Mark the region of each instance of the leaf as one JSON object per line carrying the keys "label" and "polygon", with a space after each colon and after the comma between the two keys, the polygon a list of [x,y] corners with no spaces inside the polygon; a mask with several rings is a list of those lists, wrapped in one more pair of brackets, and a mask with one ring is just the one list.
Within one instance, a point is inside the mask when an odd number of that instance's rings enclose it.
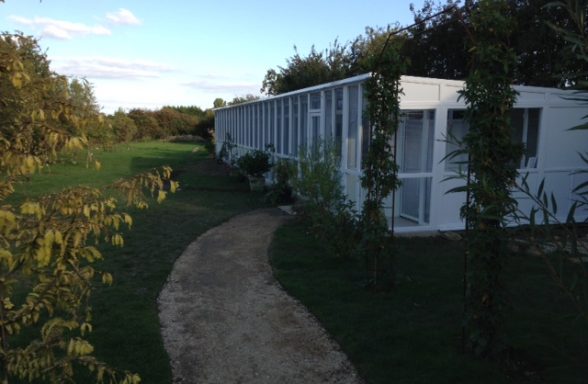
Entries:
{"label": "leaf", "polygon": [[454,193],[460,193],[467,192],[468,188],[467,186],[460,186],[448,190],[445,194]]}
{"label": "leaf", "polygon": [[588,181],[587,181],[585,182],[584,182],[575,187],[572,192],[577,193],[583,190],[583,189],[588,187]]}
{"label": "leaf", "polygon": [[112,275],[110,273],[104,272],[102,275],[102,283],[106,285],[112,285],[113,281]]}
{"label": "leaf", "polygon": [[18,89],[22,88],[23,82],[23,80],[22,73],[15,73],[11,78],[11,82],[14,88]]}
{"label": "leaf", "polygon": [[539,199],[543,194],[544,186],[545,182],[545,178],[544,180],[543,178],[538,188],[537,195],[536,195]]}
{"label": "leaf", "polygon": [[566,223],[571,224],[575,222],[575,212],[577,208],[578,204],[578,201],[574,201],[568,212],[567,218],[566,219]]}
{"label": "leaf", "polygon": [[554,194],[552,193],[551,192],[551,197],[552,209],[554,214],[557,214],[557,202]]}
{"label": "leaf", "polygon": [[160,203],[164,201],[166,197],[167,193],[165,191],[161,190],[159,190],[158,193],[157,202]]}

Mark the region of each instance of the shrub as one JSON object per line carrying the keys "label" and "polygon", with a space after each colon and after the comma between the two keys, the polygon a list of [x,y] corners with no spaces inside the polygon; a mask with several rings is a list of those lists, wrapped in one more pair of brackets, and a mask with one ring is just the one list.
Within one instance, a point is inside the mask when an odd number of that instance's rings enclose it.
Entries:
{"label": "shrub", "polygon": [[291,184],[291,180],[296,172],[296,167],[290,160],[281,159],[274,165],[274,174],[275,182],[266,196],[267,200],[272,204],[289,204],[294,201],[293,190]]}
{"label": "shrub", "polygon": [[237,165],[246,175],[254,177],[261,177],[271,169],[270,155],[269,152],[261,150],[253,150],[240,157],[237,161]]}
{"label": "shrub", "polygon": [[122,142],[127,143],[133,140],[137,133],[138,128],[137,127],[134,120],[128,116],[126,114],[122,109],[118,109],[111,117],[110,115],[108,119],[112,127],[113,134],[118,142]]}
{"label": "shrub", "polygon": [[358,243],[358,223],[357,214],[354,210],[352,202],[346,199],[341,183],[341,175],[339,169],[340,159],[336,154],[333,143],[328,142],[322,142],[306,150],[301,150],[299,157],[299,172],[293,179],[293,186],[296,193],[300,196],[304,203],[301,209],[304,217],[310,221],[310,230],[312,235],[323,241],[330,253],[339,257],[348,258],[354,254]]}

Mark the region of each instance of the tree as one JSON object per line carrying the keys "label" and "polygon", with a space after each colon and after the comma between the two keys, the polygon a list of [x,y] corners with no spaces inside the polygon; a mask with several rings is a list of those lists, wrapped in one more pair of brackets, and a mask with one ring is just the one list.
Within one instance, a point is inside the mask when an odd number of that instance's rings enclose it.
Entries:
{"label": "tree", "polygon": [[216,98],[213,103],[213,108],[218,108],[225,107],[226,105],[226,101],[221,98]]}
{"label": "tree", "polygon": [[113,134],[115,135],[117,142],[122,142],[127,143],[133,140],[137,134],[137,127],[134,120],[128,116],[122,109],[118,109],[114,114],[108,117],[108,120],[112,128]]}
{"label": "tree", "polygon": [[[566,29],[574,22],[568,13],[556,7],[545,7],[551,0],[508,0],[504,11],[513,19],[512,34],[509,41],[516,55],[516,65],[513,78],[514,83],[524,85],[549,86],[571,86],[570,76],[578,71],[588,72],[587,65],[570,52],[566,45],[563,37],[552,33],[548,24]],[[429,0],[416,12],[412,6],[415,24],[410,30],[402,53],[411,61],[407,74],[417,76],[433,77],[451,79],[464,79],[468,72],[468,57],[465,37],[471,25],[468,12],[455,0],[447,0],[444,4]],[[434,18],[429,17],[442,10],[448,11]],[[477,2],[470,2],[473,8],[477,7]]]}
{"label": "tree", "polygon": [[[426,0],[420,11],[415,11],[414,6],[410,5],[413,13],[415,25],[411,28],[402,48],[402,53],[408,60],[410,64],[407,68],[407,75],[449,79],[464,79],[467,73],[467,53],[465,35],[466,35],[467,17],[458,6],[458,2],[450,0],[444,5],[439,5],[430,0]],[[431,16],[442,11],[447,11],[432,18]]]}
{"label": "tree", "polygon": [[[18,34],[3,33],[0,37],[0,104],[0,240],[0,379],[4,384],[14,380],[56,383],[73,382],[78,368],[84,367],[94,374],[97,381],[136,383],[140,381],[138,375],[114,370],[93,356],[93,347],[84,337],[92,330],[89,300],[95,283],[112,284],[112,275],[94,268],[93,263],[103,257],[96,245],[105,242],[123,246],[121,228],[132,224],[131,216],[119,211],[117,200],[96,189],[82,187],[72,188],[13,206],[7,200],[26,177],[42,170],[63,152],[82,149],[87,143],[85,135],[77,135],[96,117],[79,110],[69,97],[67,80],[49,70],[48,61],[33,38]],[[164,180],[169,178],[172,170],[165,168],[160,171],[142,174],[113,184],[126,198],[127,203],[140,207],[148,206],[144,189],[157,193],[159,202],[167,195],[162,189]],[[170,182],[173,191],[177,184]]]}
{"label": "tree", "polygon": [[164,107],[154,112],[154,116],[166,136],[182,134],[190,134],[194,131],[199,119],[192,115],[180,112],[176,109],[168,107]]}
{"label": "tree", "polygon": [[127,113],[129,118],[133,119],[138,129],[136,138],[148,138],[157,139],[165,137],[165,133],[164,131],[155,117],[153,112],[147,110],[141,109],[132,109]]}
{"label": "tree", "polygon": [[351,72],[351,57],[348,53],[347,49],[347,45],[341,45],[335,40],[331,47],[324,52],[318,52],[313,45],[309,53],[306,57],[302,57],[299,53],[296,47],[294,47],[295,54],[291,58],[287,59],[287,67],[278,67],[278,71],[271,69],[267,71],[262,84],[261,92],[270,95],[275,95],[319,84],[344,78],[349,76]]}
{"label": "tree", "polygon": [[234,97],[232,101],[227,104],[229,105],[233,105],[240,104],[252,101],[259,100],[261,96],[257,96],[252,94],[247,94],[244,96],[238,96]]}

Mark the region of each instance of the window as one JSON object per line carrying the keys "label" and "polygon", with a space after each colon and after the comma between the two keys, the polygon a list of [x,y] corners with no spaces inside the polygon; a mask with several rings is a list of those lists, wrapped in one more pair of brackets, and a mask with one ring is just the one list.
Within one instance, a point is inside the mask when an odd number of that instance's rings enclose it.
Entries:
{"label": "window", "polygon": [[531,169],[537,167],[538,137],[539,132],[540,108],[533,108],[531,109],[514,109],[512,112],[512,127],[511,136],[514,143],[523,144],[524,152],[519,164],[519,169]]}
{"label": "window", "polygon": [[275,149],[279,154],[283,153],[282,144],[282,99],[280,99],[276,101],[277,110],[276,111],[277,123],[276,130],[277,134],[276,141],[277,141]]}
{"label": "window", "polygon": [[317,93],[311,93],[310,96],[310,110],[320,110],[321,108],[321,97],[320,92],[315,92]]}
{"label": "window", "polygon": [[343,92],[342,88],[335,89],[335,141],[334,146],[335,144],[335,152],[337,156],[341,156],[342,139],[343,125],[343,115],[342,117],[343,109]]}
{"label": "window", "polygon": [[357,148],[358,126],[359,121],[358,120],[359,113],[358,112],[358,87],[356,86],[349,87],[348,108],[348,117],[347,152],[347,169],[355,169],[357,166]]}
{"label": "window", "polygon": [[[526,109],[516,108],[511,111],[511,135],[513,143],[523,144],[524,148],[524,152],[518,165],[518,169],[531,169],[537,167],[538,145],[540,114],[540,108],[530,108]],[[462,142],[468,130],[468,125],[465,119],[465,110],[448,110],[448,116],[446,154],[451,153],[463,147]],[[445,169],[454,171],[460,168],[464,169],[467,165],[467,154],[463,153],[451,158],[446,159]]]}
{"label": "window", "polygon": [[289,127],[290,127],[289,123],[290,119],[289,112],[289,99],[287,98],[282,101],[284,101],[283,108],[283,114],[284,118],[283,122],[283,137],[284,143],[283,152],[284,154],[288,154],[290,153],[289,148],[290,134]]}
{"label": "window", "polygon": [[307,94],[301,96],[300,105],[300,145],[306,148],[308,142],[307,138],[308,120],[308,98]]}
{"label": "window", "polygon": [[465,117],[465,110],[449,110],[448,113],[446,145],[446,155],[447,156],[445,163],[445,169],[456,171],[461,168],[464,169],[467,165],[467,161],[468,157],[466,153],[454,154],[463,147],[462,142],[468,130],[468,126]]}
{"label": "window", "polygon": [[407,111],[402,113],[399,134],[399,171],[402,173],[410,173],[431,172],[433,160],[434,116],[434,109],[427,111]]}
{"label": "window", "polygon": [[362,168],[365,168],[365,165],[369,151],[370,147],[371,139],[371,127],[369,121],[369,117],[367,112],[368,102],[367,97],[364,95],[362,98],[362,157],[361,162],[362,160]]}
{"label": "window", "polygon": [[332,115],[333,111],[332,104],[332,93],[330,90],[325,92],[325,138],[327,141],[331,140],[333,135],[332,132],[333,129],[332,124]]}
{"label": "window", "polygon": [[292,152],[294,155],[298,155],[299,147],[298,132],[299,134],[299,117],[298,100],[298,96],[294,96],[292,99],[292,112],[293,116],[292,121]]}

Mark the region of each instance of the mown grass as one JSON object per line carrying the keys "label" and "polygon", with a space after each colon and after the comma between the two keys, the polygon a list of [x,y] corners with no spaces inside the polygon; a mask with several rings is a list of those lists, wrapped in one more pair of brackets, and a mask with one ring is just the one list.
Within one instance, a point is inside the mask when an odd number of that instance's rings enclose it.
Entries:
{"label": "mown grass", "polygon": [[117,368],[139,373],[144,383],[170,383],[172,379],[169,361],[161,340],[157,304],[157,297],[171,270],[174,261],[190,243],[207,230],[225,221],[235,214],[262,206],[262,196],[248,192],[248,186],[233,177],[227,176],[219,165],[209,158],[201,145],[185,143],[147,142],[119,147],[112,151],[95,154],[102,163],[102,171],[87,169],[82,165],[62,164],[52,166],[50,172],[34,176],[32,182],[24,184],[13,198],[13,202],[51,192],[75,185],[102,187],[121,177],[127,177],[142,171],[163,165],[171,165],[180,183],[180,190],[158,206],[154,201],[146,211],[128,210],[134,220],[133,228],[125,234],[125,248],[101,247],[106,259],[96,267],[113,273],[114,283],[111,287],[98,286],[92,298],[94,332],[89,337],[96,349],[96,356]]}
{"label": "mown grass", "polygon": [[461,243],[438,238],[398,238],[396,242],[398,283],[394,291],[375,293],[364,288],[365,277],[362,265],[354,261],[337,259],[327,254],[324,247],[307,233],[304,222],[298,221],[278,229],[271,250],[272,264],[276,277],[289,293],[302,301],[340,344],[367,383],[452,383],[588,383],[588,327],[584,321],[577,319],[571,305],[551,281],[540,259],[521,255],[512,255],[506,273],[511,306],[506,321],[508,344],[513,347],[510,368],[505,368],[504,364],[475,360],[461,353],[461,323],[463,307],[463,249]]}

